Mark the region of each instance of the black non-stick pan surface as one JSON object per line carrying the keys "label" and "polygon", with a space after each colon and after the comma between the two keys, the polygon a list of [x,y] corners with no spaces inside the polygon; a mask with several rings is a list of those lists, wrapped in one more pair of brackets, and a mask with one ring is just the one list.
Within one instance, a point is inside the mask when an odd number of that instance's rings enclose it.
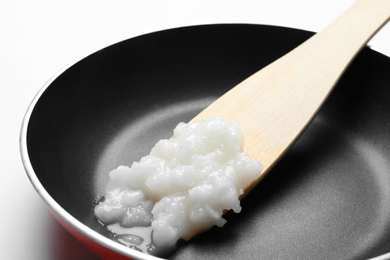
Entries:
{"label": "black non-stick pan surface", "polygon": [[[37,102],[28,124],[27,147],[33,169],[46,190],[64,209],[86,225],[104,235],[110,236],[93,217],[93,201],[103,194],[109,171],[122,164],[127,165],[147,154],[158,139],[171,137],[173,128],[181,121],[187,122],[211,102],[250,75],[289,51],[310,37],[314,33],[293,29],[261,25],[225,24],[187,27],[158,32],[127,40],[103,49],[74,64],[58,76],[44,91]],[[226,213],[227,224],[222,228],[214,228],[189,242],[182,242],[172,259],[366,259],[390,252],[390,58],[366,47],[351,65],[312,123],[291,149],[270,173],[242,202],[242,213]]]}

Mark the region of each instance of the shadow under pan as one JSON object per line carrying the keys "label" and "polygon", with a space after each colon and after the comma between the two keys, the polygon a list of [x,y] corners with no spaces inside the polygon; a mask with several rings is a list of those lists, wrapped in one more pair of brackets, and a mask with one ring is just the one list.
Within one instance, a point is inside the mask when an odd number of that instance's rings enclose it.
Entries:
{"label": "shadow under pan", "polygon": [[[233,24],[188,27],[153,33],[124,41],[101,50],[76,63],[57,77],[44,91],[35,105],[28,123],[27,148],[32,167],[39,180],[50,195],[61,207],[90,228],[108,236],[92,215],[92,201],[103,194],[109,171],[122,164],[127,165],[147,154],[158,139],[170,137],[176,124],[182,121],[187,122],[211,102],[250,75],[289,51],[311,36],[311,32],[271,26]],[[222,228],[214,228],[189,242],[182,242],[173,259],[364,259],[390,252],[390,129],[390,59],[366,47],[351,65],[312,123],[292,148],[269,174],[242,202],[243,209],[240,214],[226,213],[228,223]]]}

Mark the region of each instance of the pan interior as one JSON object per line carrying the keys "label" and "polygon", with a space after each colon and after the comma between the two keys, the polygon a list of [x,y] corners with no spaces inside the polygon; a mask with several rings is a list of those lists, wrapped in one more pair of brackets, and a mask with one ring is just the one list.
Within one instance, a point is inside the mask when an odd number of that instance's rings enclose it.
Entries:
{"label": "pan interior", "polygon": [[[52,82],[39,99],[31,115],[28,126],[27,145],[33,169],[46,190],[64,209],[91,228],[108,236],[92,215],[93,201],[103,194],[109,171],[122,164],[127,165],[147,154],[158,139],[170,137],[176,124],[182,121],[186,122],[219,96],[250,75],[295,47],[311,36],[310,32],[270,26],[229,24],[188,27],[154,33],[124,41],[97,52],[73,65]],[[390,111],[390,59],[369,49],[364,49],[347,71],[315,119],[293,147],[254,191],[242,201],[243,211],[239,214],[226,213],[228,223],[222,228],[215,228],[187,243],[182,243],[171,259],[251,259],[260,257],[264,259],[356,259],[373,257],[390,251],[386,238],[390,237],[390,122],[388,118]]]}

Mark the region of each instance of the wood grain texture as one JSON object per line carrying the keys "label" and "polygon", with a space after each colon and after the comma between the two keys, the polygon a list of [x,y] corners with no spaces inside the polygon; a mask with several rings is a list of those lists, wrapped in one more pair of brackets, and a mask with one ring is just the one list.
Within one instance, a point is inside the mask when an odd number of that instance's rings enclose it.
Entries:
{"label": "wood grain texture", "polygon": [[226,93],[194,118],[192,122],[217,116],[221,116],[233,122],[239,122],[241,129],[245,135],[245,144],[244,149],[248,156],[261,162],[265,166],[261,176],[245,189],[244,197],[263,178],[299,136],[312,120],[349,64],[368,41],[390,18],[390,0],[358,0],[349,9],[330,25],[287,54],[256,73]]}

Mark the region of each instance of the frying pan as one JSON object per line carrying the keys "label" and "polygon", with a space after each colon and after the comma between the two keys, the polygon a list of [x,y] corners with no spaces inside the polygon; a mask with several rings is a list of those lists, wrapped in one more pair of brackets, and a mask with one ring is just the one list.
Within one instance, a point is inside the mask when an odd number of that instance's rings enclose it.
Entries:
{"label": "frying pan", "polygon": [[[289,51],[311,36],[312,32],[273,26],[242,24],[218,24],[186,27],[152,33],[120,42],[98,51],[67,67],[47,83],[35,97],[26,113],[21,132],[21,154],[29,178],[56,218],[78,239],[97,254],[105,258],[156,259],[117,243],[112,235],[93,218],[93,205],[104,193],[109,171],[120,165],[128,165],[146,155],[158,140],[172,136],[172,129],[181,121],[187,122],[215,99],[250,75]],[[390,78],[390,58],[366,47],[353,62],[309,127],[266,178],[242,201],[243,210],[240,214],[228,213],[224,216],[229,222],[222,228],[214,228],[188,242],[180,242],[178,251],[169,258],[175,259],[364,259],[376,257],[390,252]]]}

